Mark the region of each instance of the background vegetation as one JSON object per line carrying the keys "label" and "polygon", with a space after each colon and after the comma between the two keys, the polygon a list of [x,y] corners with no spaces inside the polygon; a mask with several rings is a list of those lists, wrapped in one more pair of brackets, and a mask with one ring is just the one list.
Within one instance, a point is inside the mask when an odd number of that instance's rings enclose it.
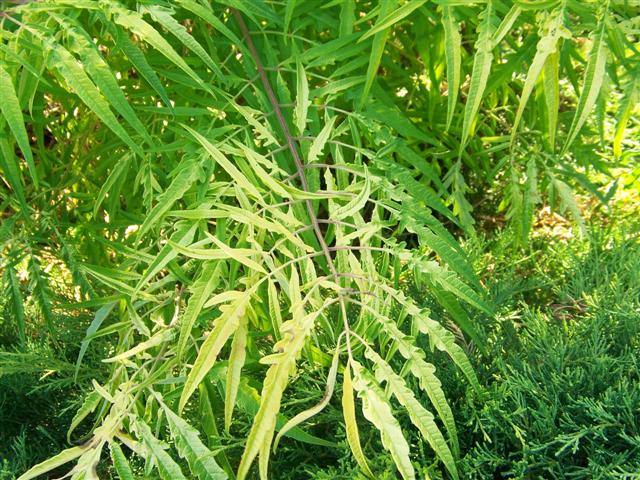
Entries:
{"label": "background vegetation", "polygon": [[135,478],[559,478],[637,478],[640,467],[640,243],[640,186],[638,101],[640,6],[633,0],[445,1],[220,1],[134,2],[58,0],[51,2],[0,2],[0,219],[0,312],[0,478]]}

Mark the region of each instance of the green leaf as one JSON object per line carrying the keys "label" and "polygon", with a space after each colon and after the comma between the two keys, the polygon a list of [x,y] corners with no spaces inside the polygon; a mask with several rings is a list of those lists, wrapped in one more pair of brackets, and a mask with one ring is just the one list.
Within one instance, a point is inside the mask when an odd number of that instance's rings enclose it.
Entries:
{"label": "green leaf", "polygon": [[349,77],[330,82],[318,88],[314,88],[311,92],[310,95],[313,99],[325,97],[336,94],[359,84],[365,81],[365,76],[359,75],[357,76]]}
{"label": "green leaf", "polygon": [[600,19],[597,27],[593,34],[593,38],[592,47],[589,53],[583,81],[582,90],[571,126],[564,145],[562,149],[562,154],[566,153],[578,134],[585,122],[596,101],[602,87],[606,73],[605,69],[607,61],[606,26],[609,1],[607,0],[602,4],[603,13]]}
{"label": "green leaf", "polygon": [[419,128],[396,106],[391,106],[381,102],[370,102],[365,111],[361,113],[368,118],[378,123],[377,126],[371,124],[370,128],[377,128],[381,125],[385,125],[394,129],[400,134],[409,138],[413,138],[421,141],[429,145],[441,147],[442,142],[431,136],[426,134],[424,130]]}
{"label": "green leaf", "polygon": [[19,281],[16,275],[15,268],[11,265],[6,265],[6,276],[9,286],[9,291],[11,302],[11,313],[15,319],[18,333],[18,339],[21,345],[24,347],[26,342],[26,325],[24,309],[24,298],[22,294]]}
{"label": "green leaf", "polygon": [[340,14],[340,28],[339,30],[341,38],[352,34],[355,17],[356,2],[353,0],[342,0],[342,4]]}
{"label": "green leaf", "polygon": [[161,99],[173,114],[173,107],[171,102],[165,89],[152,66],[148,62],[142,51],[132,42],[127,33],[118,28],[114,28],[115,34],[116,46],[121,49],[135,68],[156,92]]}
{"label": "green leaf", "polygon": [[420,268],[425,274],[429,275],[432,281],[448,291],[455,294],[459,298],[490,315],[492,314],[492,308],[472,289],[459,278],[457,274],[442,267],[437,262],[429,261],[420,263]]}
{"label": "green leaf", "polygon": [[494,29],[492,20],[493,16],[493,0],[488,0],[486,8],[482,14],[478,29],[478,35],[475,47],[476,52],[474,58],[469,90],[465,108],[462,134],[459,152],[460,157],[466,146],[470,136],[472,125],[477,115],[488,80],[493,58],[493,50],[494,46],[493,37],[493,33]]}
{"label": "green leaf", "polygon": [[257,16],[266,19],[274,24],[278,26],[282,25],[282,20],[281,16],[277,14],[262,0],[220,0],[218,2],[239,10],[251,18],[256,23],[258,23]]}
{"label": "green leaf", "polygon": [[113,20],[119,25],[133,33],[153,47],[161,53],[169,60],[188,75],[201,87],[205,90],[210,91],[210,89],[203,81],[188,65],[184,60],[173,48],[163,36],[148,23],[144,20],[140,14],[111,4],[109,9],[113,16]]}
{"label": "green leaf", "polygon": [[[411,171],[396,162],[388,161],[381,161],[379,164],[385,175],[392,183],[391,185],[385,185],[385,188],[394,189],[392,184],[397,184],[410,195],[403,195],[403,200],[400,206],[402,214],[408,213],[409,216],[414,217],[420,216],[424,218],[429,211],[417,203],[421,202],[429,209],[435,210],[454,222],[458,222],[453,214],[444,203],[440,195],[432,188],[424,183],[414,179]],[[406,207],[405,209],[405,203],[411,204]],[[395,188],[396,192],[400,188]]]}
{"label": "green leaf", "polygon": [[[384,29],[375,34],[373,41],[367,70],[365,83],[360,101],[360,107],[362,107],[365,103],[377,73],[389,33],[389,29]],[[395,9],[396,4],[396,0],[382,0],[378,17],[379,19],[383,19],[388,15],[392,14]]]}
{"label": "green leaf", "polygon": [[51,336],[55,338],[58,334],[54,328],[54,319],[51,307],[53,303],[53,295],[49,283],[49,276],[46,271],[42,268],[41,259],[37,256],[32,254],[29,259],[27,267],[32,291],[32,295],[35,299],[38,307],[44,318],[46,326]]}
{"label": "green leaf", "polygon": [[111,106],[143,137],[148,144],[152,146],[152,141],[147,131],[137,116],[117,82],[109,66],[100,54],[96,46],[91,40],[90,35],[77,24],[65,17],[53,14],[54,18],[63,26],[71,38],[70,49],[77,54],[87,72]]}
{"label": "green leaf", "polygon": [[571,214],[574,221],[579,227],[582,234],[586,234],[586,226],[577,202],[573,194],[571,187],[561,180],[551,175],[551,184],[560,199],[560,211],[563,213],[568,210]]}
{"label": "green leaf", "polygon": [[194,182],[198,177],[200,170],[199,164],[193,159],[184,159],[177,168],[178,173],[169,186],[158,198],[156,204],[146,217],[137,234],[139,239],[143,239],[144,235],[155,226],[172,207],[175,202],[181,199],[184,195],[192,186]]}
{"label": "green leaf", "polygon": [[284,19],[283,30],[285,34],[289,32],[289,26],[298,0],[287,0],[286,3]]}
{"label": "green leaf", "polygon": [[432,290],[432,293],[438,302],[453,319],[456,325],[461,328],[464,333],[477,345],[482,349],[485,343],[482,337],[478,331],[474,326],[455,295],[448,291],[443,289],[436,288]]}
{"label": "green leaf", "polygon": [[447,68],[448,108],[446,130],[450,128],[457,103],[458,92],[460,87],[461,73],[461,38],[458,25],[453,14],[453,7],[444,6],[442,12],[442,22],[445,34],[445,43],[444,43]]}
{"label": "green leaf", "polygon": [[131,156],[127,156],[117,161],[106,180],[101,187],[96,199],[93,209],[93,216],[96,217],[99,209],[104,200],[111,191],[111,189],[118,180],[127,170],[131,162]]}
{"label": "green leaf", "polygon": [[457,435],[457,430],[453,414],[444,394],[441,383],[435,374],[436,368],[431,364],[424,361],[422,357],[414,354],[410,358],[410,370],[412,375],[418,379],[421,388],[428,396],[431,403],[436,410],[446,429],[454,454],[458,456],[459,450]]}
{"label": "green leaf", "polygon": [[198,16],[207,22],[226,37],[235,45],[242,46],[243,42],[219,19],[217,18],[212,10],[210,5],[201,5],[192,0],[177,0],[177,3],[182,7]]}
{"label": "green leaf", "polygon": [[307,163],[314,163],[318,159],[331,135],[334,128],[335,119],[331,118],[323,127],[319,134],[315,138],[312,143],[309,150]]}
{"label": "green leaf", "polygon": [[46,44],[49,51],[49,67],[56,70],[63,77],[72,90],[107,126],[135,152],[141,157],[144,157],[144,152],[138,143],[134,142],[121,125],[111,110],[109,103],[96,87],[87,75],[83,67],[77,59],[66,49],[58,44],[46,39]]}
{"label": "green leaf", "polygon": [[527,11],[545,10],[550,8],[554,6],[558,3],[558,0],[516,0],[515,4],[516,3],[522,10]]}
{"label": "green leaf", "polygon": [[0,166],[4,177],[9,185],[13,190],[20,206],[22,212],[27,212],[28,208],[25,197],[24,186],[19,164],[14,151],[7,138],[0,138]]}
{"label": "green leaf", "polygon": [[447,353],[453,361],[460,369],[471,384],[478,392],[481,388],[469,359],[460,346],[457,345],[453,334],[436,321],[431,319],[425,314],[420,314],[415,317],[420,331],[428,335],[431,343],[439,350]]}
{"label": "green leaf", "polygon": [[118,476],[120,480],[135,480],[135,477],[133,473],[132,469],[122,450],[119,445],[115,442],[110,442],[110,450],[112,462]]}
{"label": "green leaf", "polygon": [[18,98],[10,75],[0,64],[0,90],[4,93],[0,102],[0,110],[6,120],[27,163],[30,174],[35,186],[39,187],[39,180],[32,153],[31,148]]}
{"label": "green leaf", "polygon": [[162,443],[153,434],[149,426],[140,419],[136,420],[135,427],[141,438],[149,449],[152,456],[155,460],[160,475],[163,480],[186,480],[179,466],[164,449]]}
{"label": "green leaf", "polygon": [[182,458],[186,460],[192,473],[201,480],[226,480],[228,477],[224,470],[216,463],[212,453],[204,444],[201,440],[198,431],[183,419],[177,415],[163,403],[161,403],[164,412],[173,438],[175,442],[176,449]]}
{"label": "green leaf", "polygon": [[464,279],[471,284],[479,288],[479,281],[467,259],[464,252],[460,251],[454,240],[449,241],[447,237],[425,226],[429,220],[426,214],[422,213],[417,205],[411,202],[407,202],[406,209],[401,210],[400,218],[406,226],[407,230],[417,235],[421,244],[433,250],[441,259],[445,264],[449,266]]}
{"label": "green leaf", "polygon": [[224,75],[218,66],[211,58],[200,44],[190,35],[185,26],[179,23],[172,15],[172,11],[163,7],[155,6],[144,6],[142,11],[150,13],[153,19],[159,23],[167,30],[173,34],[177,38],[188,48],[198,56],[219,78],[224,79]]}
{"label": "green leaf", "polygon": [[378,33],[388,29],[393,25],[401,20],[426,3],[427,0],[410,0],[398,8],[384,16],[381,15],[374,26],[363,35],[358,41],[362,41]]}
{"label": "green leaf", "polygon": [[141,298],[148,300],[156,300],[153,295],[143,292],[136,292],[135,289],[123,281],[117,279],[113,274],[114,273],[111,269],[107,269],[103,267],[85,265],[82,266],[82,270],[89,274],[110,288],[125,296],[129,295],[132,296],[136,295]]}

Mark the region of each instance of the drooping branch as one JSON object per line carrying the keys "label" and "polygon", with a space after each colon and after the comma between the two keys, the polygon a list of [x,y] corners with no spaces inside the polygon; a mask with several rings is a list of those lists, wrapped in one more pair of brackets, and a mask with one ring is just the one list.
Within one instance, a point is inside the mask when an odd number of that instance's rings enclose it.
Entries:
{"label": "drooping branch", "polygon": [[[290,131],[281,109],[280,104],[269,81],[265,68],[261,60],[246,24],[240,12],[236,8],[231,10],[242,33],[244,41],[252,57],[269,101],[273,108],[279,125],[285,137],[286,143],[293,159],[302,188],[305,192],[309,191],[303,162],[297,147],[295,138]],[[306,199],[305,203],[310,221],[333,278],[338,282],[340,277],[331,256],[331,250],[328,246],[321,230],[319,222],[310,199]],[[347,349],[351,358],[351,350],[349,336],[350,330],[346,310],[346,303],[343,295],[339,294],[340,304],[346,336]]]}
{"label": "drooping branch", "polygon": [[[279,125],[282,130],[287,145],[295,164],[297,175],[300,180],[302,188],[306,193],[308,190],[308,182],[304,170],[304,165],[297,147],[295,139],[291,133],[283,114],[278,100],[268,79],[267,74],[245,22],[238,10],[232,9],[233,14],[242,32],[243,37],[254,61],[267,96],[274,110]],[[305,201],[307,207],[309,218],[322,250],[325,254],[331,273],[335,275],[337,272],[315,214],[311,200],[307,199]]]}

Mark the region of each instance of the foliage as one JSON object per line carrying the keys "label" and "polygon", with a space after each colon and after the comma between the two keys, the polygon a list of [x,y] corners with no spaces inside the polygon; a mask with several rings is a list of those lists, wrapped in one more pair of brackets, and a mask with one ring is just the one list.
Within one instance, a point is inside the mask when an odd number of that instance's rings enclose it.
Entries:
{"label": "foliage", "polygon": [[640,304],[638,252],[640,248],[637,225],[634,231],[616,228],[613,232],[598,229],[589,243],[576,241],[566,246],[556,245],[553,255],[565,264],[564,268],[549,268],[551,262],[545,261],[537,274],[540,281],[552,286],[552,298],[532,306],[509,306],[502,321],[488,335],[493,346],[478,375],[489,390],[482,404],[473,401],[454,405],[459,417],[469,419],[460,432],[464,440],[461,468],[471,478],[495,478],[496,474],[510,478],[632,478],[640,470],[640,446],[637,441],[640,429],[637,412],[640,407],[638,364],[640,349],[638,323],[638,308]]}
{"label": "foliage", "polygon": [[[487,352],[475,351],[479,381],[486,389],[484,397],[474,398],[458,380],[453,369],[446,367],[440,370],[440,377],[458,422],[461,456],[459,471],[466,478],[634,478],[640,456],[636,440],[638,433],[638,323],[638,254],[637,196],[626,201],[617,195],[612,216],[596,216],[590,226],[592,239],[581,239],[574,235],[564,241],[557,232],[545,231],[545,226],[537,224],[534,238],[525,254],[519,249],[513,249],[513,237],[507,229],[477,240],[467,246],[497,308],[497,322],[486,327]],[[316,464],[312,455],[302,457],[294,447],[283,452],[277,460],[284,473],[279,478],[347,479],[360,478],[352,463],[343,459],[323,459]],[[380,478],[394,478],[394,469],[385,455],[378,455],[370,460]],[[433,478],[439,478],[428,457],[419,456],[419,462]],[[339,415],[339,402],[335,403],[324,416]],[[416,453],[429,448],[416,438]],[[434,309],[435,318],[445,320],[447,316]],[[562,228],[570,233],[571,225],[565,221]],[[366,428],[362,433],[365,439],[371,433]],[[298,464],[302,467],[292,471],[289,466]]]}
{"label": "foliage", "polygon": [[[133,472],[169,478],[267,478],[270,457],[283,437],[330,449],[336,444],[300,428],[327,407],[339,387],[343,418],[337,421],[362,475],[377,478],[369,442],[361,444],[363,417],[380,435],[374,444],[386,449],[403,479],[427,474],[422,461],[418,472],[412,445],[424,440],[433,473],[459,479],[457,425],[438,373],[455,365],[458,378],[480,395],[481,388],[461,338],[470,337],[483,350],[482,329],[466,316],[489,317],[495,311],[453,231],[473,234],[473,195],[488,188],[506,191],[493,208],[507,211],[517,239],[525,244],[541,194],[584,226],[570,183],[580,183],[606,205],[617,186],[608,169],[630,164],[632,152],[623,142],[626,125],[636,129],[637,27],[630,2],[580,3],[568,0],[546,2],[445,2],[440,6],[423,1],[341,2],[135,2],[58,0],[9,5],[1,18],[0,80],[3,92],[0,125],[2,287],[5,317],[16,330],[15,352],[8,353],[2,365],[25,363],[34,341],[55,346],[68,342],[55,320],[60,310],[92,315],[74,359],[62,352],[66,380],[88,390],[70,429],[94,422],[91,435],[22,474],[22,480],[65,466],[73,479],[95,478],[108,450],[116,476],[131,479]],[[324,392],[297,399],[290,395],[302,372],[322,372]],[[408,292],[416,286],[458,323],[452,332]],[[615,110],[603,93],[622,91],[613,140],[605,145],[604,118]],[[581,137],[595,106],[601,158],[584,154],[594,136]],[[582,170],[598,169],[609,188],[603,194]],[[579,96],[557,88],[564,74]],[[524,82],[510,78],[529,64]],[[294,402],[317,403],[301,412]]]}
{"label": "foliage", "polygon": [[[77,334],[63,336],[64,340],[55,347],[40,341],[29,341],[22,352],[13,352],[9,343],[3,343],[0,355],[0,416],[2,420],[0,431],[0,458],[3,463],[0,467],[0,478],[7,480],[16,478],[34,464],[42,461],[66,447],[66,433],[77,409],[81,404],[86,390],[73,382],[73,360],[77,353],[75,346],[82,337]],[[59,318],[55,316],[56,326],[62,326],[73,319],[67,317]],[[96,372],[99,367],[99,360],[90,359],[91,366]],[[82,426],[78,431],[84,436],[87,432],[87,426]],[[81,378],[85,383],[91,377],[83,374]]]}

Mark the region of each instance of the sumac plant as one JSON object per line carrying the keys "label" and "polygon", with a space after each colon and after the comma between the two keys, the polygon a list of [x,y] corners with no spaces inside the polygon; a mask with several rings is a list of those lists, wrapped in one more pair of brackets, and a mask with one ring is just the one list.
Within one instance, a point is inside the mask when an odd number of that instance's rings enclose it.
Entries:
{"label": "sumac plant", "polygon": [[[520,2],[414,1],[234,1],[118,2],[111,0],[58,0],[2,3],[0,58],[0,151],[3,294],[16,327],[18,347],[35,334],[21,305],[28,295],[39,308],[53,343],[58,335],[53,309],[73,308],[94,312],[76,361],[76,377],[94,342],[110,339],[110,353],[103,361],[106,382],[94,381],[68,432],[75,445],[24,473],[25,480],[69,464],[71,479],[97,479],[100,462],[108,454],[119,478],[132,478],[137,465],[166,479],[268,478],[269,457],[285,435],[299,442],[314,438],[303,428],[331,402],[341,408],[347,443],[364,476],[376,478],[359,437],[365,423],[372,425],[403,479],[417,478],[406,429],[422,436],[447,477],[457,479],[456,424],[436,372],[436,364],[449,358],[471,389],[481,390],[466,353],[455,338],[406,287],[415,284],[449,312],[465,335],[481,345],[481,337],[466,312],[492,312],[466,256],[451,232],[471,231],[473,220],[467,194],[475,178],[507,172],[514,178],[506,203],[518,221],[529,222],[538,199],[537,169],[545,169],[551,190],[573,209],[571,190],[561,178],[576,166],[572,150],[607,78],[626,89],[613,148],[621,158],[623,132],[637,98],[637,51],[629,39],[638,33],[631,2],[524,1]],[[326,373],[326,386],[311,408],[281,411],[293,383],[308,367]],[[63,263],[75,287],[75,306],[56,304],[43,261]],[[566,134],[560,120],[559,71],[579,86],[581,93]],[[239,446],[224,443],[235,432],[240,407],[254,416]],[[544,136],[549,149],[527,153],[527,142],[518,140],[524,124],[532,129],[524,138]],[[593,36],[585,63],[571,37]],[[522,89],[515,88],[510,76],[530,64]],[[621,69],[609,66],[610,50],[625,58]],[[534,91],[541,118],[526,114]],[[77,438],[75,429],[95,421],[89,435]],[[499,101],[507,105],[518,106],[496,120]],[[504,140],[486,151],[482,138],[490,136]],[[518,171],[525,157],[527,181],[521,187]],[[233,465],[225,452],[240,449]],[[26,268],[28,283],[21,282],[18,273]],[[554,148],[562,133],[564,147]]]}

